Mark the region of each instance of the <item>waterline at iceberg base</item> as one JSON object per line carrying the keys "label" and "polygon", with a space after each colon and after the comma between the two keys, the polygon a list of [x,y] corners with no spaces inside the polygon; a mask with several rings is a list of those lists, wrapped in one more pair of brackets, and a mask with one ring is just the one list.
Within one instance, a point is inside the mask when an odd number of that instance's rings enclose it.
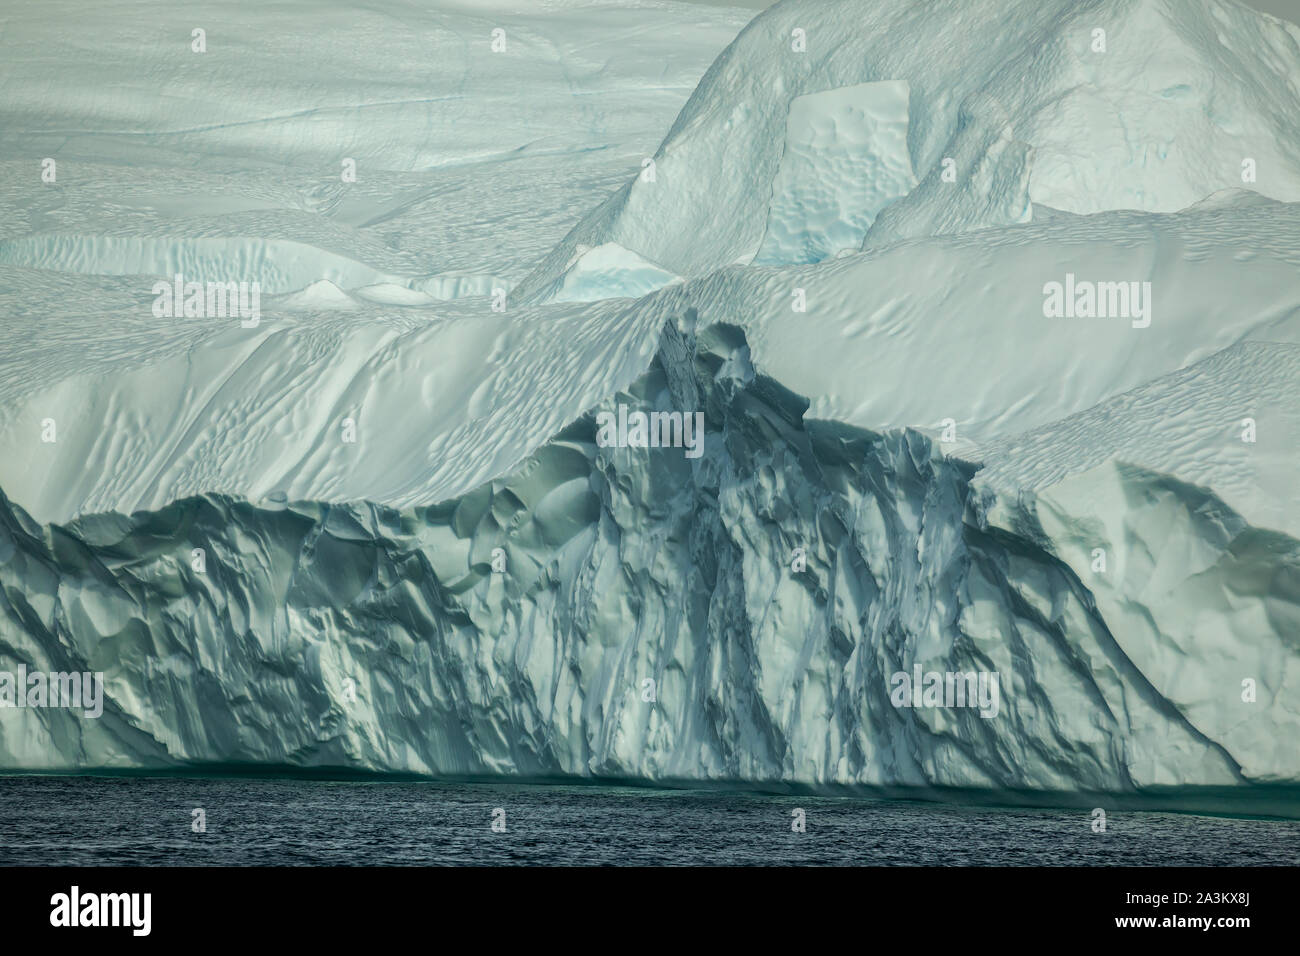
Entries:
{"label": "waterline at iceberg base", "polygon": [[[632,781],[643,783],[1076,802],[1107,793],[1143,804],[1294,812],[1300,774],[1296,715],[1270,662],[1295,656],[1273,627],[1239,628],[1243,604],[1276,622],[1297,619],[1300,544],[1284,534],[1253,528],[1207,490],[1140,468],[1108,464],[1074,477],[1071,493],[1056,491],[1046,520],[1033,493],[979,483],[993,465],[946,456],[941,444],[912,429],[878,433],[804,416],[809,403],[753,367],[743,331],[727,324],[701,326],[691,312],[665,323],[655,359],[640,378],[563,429],[511,472],[447,502],[401,510],[364,502],[244,500],[217,494],[186,498],[154,511],[83,516],[62,524],[39,525],[6,498],[0,504],[0,669],[104,672],[104,715],[94,720],[55,707],[6,710],[0,723],[0,768],[35,772],[353,772],[478,779]],[[1162,536],[1127,533],[1110,542],[1112,567],[1159,567],[1141,587],[1101,592],[1072,555],[1079,526],[1062,511],[1118,486],[1133,527],[1158,514]],[[621,404],[644,411],[704,413],[704,454],[689,459],[680,448],[600,447],[595,418]],[[897,707],[891,699],[891,674],[922,671],[998,674],[1000,705],[991,718],[970,707]],[[1222,603],[1225,652],[1259,670],[1224,669],[1218,656],[1179,653],[1178,594],[1193,588],[1202,607]]]}

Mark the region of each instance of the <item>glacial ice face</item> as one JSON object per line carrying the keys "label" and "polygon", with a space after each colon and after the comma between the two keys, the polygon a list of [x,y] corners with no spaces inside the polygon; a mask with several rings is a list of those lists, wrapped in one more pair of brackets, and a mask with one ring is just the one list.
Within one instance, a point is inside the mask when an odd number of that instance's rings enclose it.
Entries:
{"label": "glacial ice face", "polygon": [[[1293,702],[1300,698],[1299,603],[1300,486],[1295,479],[1300,433],[1300,345],[1253,342],[1239,344],[1195,365],[1125,393],[1070,419],[991,444],[973,486],[986,507],[981,520],[1039,540],[1089,588],[1097,609],[1118,644],[1162,696],[1227,751],[1250,779],[1288,781],[1295,777],[1300,716]],[[1225,689],[1244,690],[1245,680],[1254,686],[1259,699],[1249,706],[1223,707]]]}
{"label": "glacial ice face", "polygon": [[[0,725],[0,764],[43,769],[246,762],[454,774],[563,774],[669,779],[1121,790],[1162,784],[1211,785],[1300,778],[1298,756],[1286,747],[1252,753],[1247,767],[1230,752],[1244,720],[1253,735],[1279,734],[1297,720],[1288,697],[1245,711],[1234,680],[1200,681],[1193,703],[1159,689],[1170,676],[1149,673],[1026,501],[971,488],[977,466],[945,457],[917,431],[878,433],[806,418],[807,402],[754,369],[741,330],[720,324],[699,331],[689,314],[664,328],[655,360],[641,378],[575,420],[510,473],[436,506],[397,510],[364,503],[251,503],[216,495],[185,499],[151,512],[86,516],[63,525],[38,525],[7,499],[0,514],[0,666],[105,671],[107,702],[98,722],[51,710],[7,711]],[[1189,537],[1146,541],[1169,586],[1204,587],[1203,563],[1185,564],[1186,545],[1208,521],[1207,546],[1226,556],[1257,548],[1258,537],[1208,492],[1161,478],[1162,507],[1190,527]],[[595,414],[624,404],[640,410],[704,412],[706,454],[693,461],[677,448],[602,448],[595,442]],[[917,665],[926,670],[999,672],[1003,693],[995,718],[967,710],[894,708],[888,677]],[[1253,579],[1260,600],[1293,620],[1299,598],[1295,539],[1268,535],[1273,580]],[[1156,627],[1177,610],[1168,600],[1148,608]],[[192,549],[205,549],[206,571],[193,570]],[[643,700],[646,679],[655,680],[654,702]],[[1207,679],[1216,658],[1195,662]]]}

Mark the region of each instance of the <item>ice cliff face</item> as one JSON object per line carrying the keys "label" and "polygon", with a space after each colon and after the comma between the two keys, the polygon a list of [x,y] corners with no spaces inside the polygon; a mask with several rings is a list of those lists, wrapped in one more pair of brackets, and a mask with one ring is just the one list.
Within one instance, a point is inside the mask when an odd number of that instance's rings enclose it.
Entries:
{"label": "ice cliff face", "polygon": [[[1161,685],[1170,674],[1117,636],[1095,588],[1069,560],[1064,535],[1030,501],[973,488],[976,466],[946,457],[916,431],[877,433],[805,418],[807,402],[753,368],[742,332],[726,325],[698,329],[692,315],[665,327],[653,365],[634,383],[561,431],[513,472],[437,506],[400,511],[366,504],[297,503],[263,507],[219,496],[184,499],[156,512],[85,517],[60,526],[39,526],[6,501],[0,535],[5,660],[51,670],[104,670],[108,702],[98,722],[54,710],[10,712],[0,739],[5,765],[47,768],[246,762],[454,774],[600,775],[645,778],[1115,790],[1159,784],[1228,784],[1297,778],[1300,768],[1294,749],[1236,751],[1234,733],[1281,737],[1298,718],[1266,671],[1262,703],[1242,704],[1236,673],[1218,673],[1213,657],[1195,658],[1196,701]],[[1211,493],[1154,476],[1122,475],[1123,488],[1186,529],[1173,540],[1142,543],[1169,586],[1205,590],[1209,574],[1240,600],[1243,582],[1280,619],[1295,620],[1300,553],[1294,538],[1253,532]],[[701,410],[706,424],[705,453],[694,461],[677,448],[599,448],[595,415],[622,404],[634,410]],[[928,671],[994,671],[1002,675],[999,711],[897,708],[890,700],[890,675],[918,665]],[[1145,613],[1158,635],[1176,610],[1148,599]],[[1294,648],[1278,646],[1261,664],[1294,663]],[[1202,541],[1197,562],[1180,565],[1186,541]],[[1128,615],[1142,599],[1141,588],[1122,599]],[[193,570],[196,548],[205,551],[205,571]]]}

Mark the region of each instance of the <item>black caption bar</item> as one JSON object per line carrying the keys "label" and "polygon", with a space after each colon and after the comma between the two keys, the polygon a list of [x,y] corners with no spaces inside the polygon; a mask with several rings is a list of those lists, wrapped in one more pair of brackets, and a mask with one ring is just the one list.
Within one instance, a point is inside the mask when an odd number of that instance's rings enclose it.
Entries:
{"label": "black caption bar", "polygon": [[131,946],[155,941],[252,942],[264,939],[337,945],[350,937],[373,940],[374,931],[423,933],[483,929],[498,941],[502,932],[554,936],[557,914],[564,914],[575,937],[614,939],[643,931],[661,934],[681,920],[698,921],[706,909],[716,934],[764,935],[768,923],[828,918],[849,920],[872,939],[913,932],[920,926],[975,927],[1028,942],[1047,932],[1078,938],[1133,936],[1151,942],[1199,937],[1223,943],[1282,932],[1294,921],[1290,898],[1300,868],[951,868],[550,869],[540,874],[532,868],[255,868],[0,868],[0,897],[7,940],[77,935],[79,946],[96,937]]}

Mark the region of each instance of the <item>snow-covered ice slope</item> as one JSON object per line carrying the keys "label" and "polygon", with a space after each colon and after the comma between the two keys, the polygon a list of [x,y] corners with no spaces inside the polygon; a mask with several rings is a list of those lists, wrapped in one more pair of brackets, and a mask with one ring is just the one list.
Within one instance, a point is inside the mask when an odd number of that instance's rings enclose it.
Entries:
{"label": "snow-covered ice slope", "polygon": [[[3,76],[0,214],[0,669],[103,671],[107,695],[102,719],[55,708],[0,708],[0,769],[70,769],[252,764],[405,772],[1081,792],[1220,787],[1249,794],[1300,782],[1300,238],[1300,31],[1222,0],[983,0],[976,2],[785,0],[754,19],[667,3],[441,3],[377,12],[323,6],[318,36],[357,45],[316,80],[309,45],[265,58],[292,18],[271,7],[260,34],[222,45],[218,4],[205,61],[172,62],[169,43],[190,15],[170,12],[137,48],[154,3],[129,3],[105,47],[141,60],[91,56],[96,85],[39,82],[34,50],[5,36],[24,69]],[[173,268],[196,280],[265,282],[259,319],[159,317],[151,286]],[[998,674],[995,707],[898,706],[891,677],[912,671]],[[109,79],[153,63],[178,97],[108,94]],[[659,414],[658,448],[605,440],[638,412]],[[384,48],[374,83],[347,87],[348,63]],[[60,155],[58,184],[34,175],[45,149]],[[344,147],[372,174],[339,181]],[[70,57],[50,26],[27,24],[30,33]],[[497,24],[507,29],[508,53],[489,48]]]}
{"label": "snow-covered ice slope", "polygon": [[[1238,192],[1169,216],[1125,212],[1071,216],[976,234],[938,237],[795,269],[736,268],[667,288],[639,302],[623,299],[492,310],[489,298],[469,298],[433,307],[387,306],[351,296],[346,313],[320,291],[264,301],[259,327],[246,330],[238,320],[174,320],[160,328],[147,289],[122,301],[99,299],[94,317],[68,311],[44,315],[39,341],[22,322],[4,328],[0,397],[9,408],[0,426],[0,488],[44,522],[96,511],[155,509],[178,497],[214,492],[255,499],[275,493],[297,500],[365,499],[400,508],[458,495],[518,462],[559,428],[640,373],[652,354],[660,325],[686,313],[744,328],[756,361],[781,383],[812,400],[812,415],[875,430],[909,426],[935,434],[952,418],[961,449],[1061,419],[1243,340],[1300,342],[1300,207]],[[1135,329],[1136,318],[1045,318],[1043,286],[1071,274],[1083,281],[1149,281],[1149,326]],[[42,422],[56,422],[58,442],[41,442]],[[355,443],[341,442],[344,419],[355,422]],[[796,289],[804,289],[806,312],[793,311]],[[990,375],[989,366],[1005,353],[1014,356]],[[22,373],[35,363],[48,371],[39,377]]]}
{"label": "snow-covered ice slope", "polygon": [[[945,159],[953,159],[954,186],[981,176],[1008,194],[973,194],[954,187],[945,231],[969,228],[1004,222],[1008,203],[1019,220],[1030,201],[1081,214],[1122,208],[1170,213],[1242,182],[1243,162],[1252,159],[1256,177],[1250,188],[1277,200],[1300,201],[1300,69],[1300,29],[1226,0],[1052,0],[1023,2],[785,0],[756,17],[710,68],[657,151],[655,182],[629,176],[626,186],[589,214],[520,288],[525,296],[538,295],[571,257],[573,246],[615,242],[681,276],[698,276],[756,254],[765,233],[771,184],[780,170],[789,107],[797,97],[865,83],[907,83],[910,93],[907,139],[912,168],[924,186],[942,177]],[[894,222],[891,228],[909,237],[920,230]],[[1016,195],[1027,178],[1027,197]]]}
{"label": "snow-covered ice slope", "polygon": [[259,282],[263,292],[270,294],[301,290],[319,280],[350,288],[370,284],[399,281],[399,277],[387,275],[354,260],[306,244],[287,240],[249,240],[228,238],[164,239],[121,237],[44,236],[0,241],[0,265],[105,275],[138,275],[172,277],[178,274],[213,282]]}
{"label": "snow-covered ice slope", "polygon": [[[0,394],[11,412],[0,425],[0,488],[42,520],[62,520],[78,513],[156,509],[179,497],[214,492],[252,499],[276,496],[297,500],[371,500],[405,507],[458,495],[512,466],[597,400],[640,374],[653,354],[659,319],[654,312],[632,312],[622,300],[592,306],[492,312],[487,299],[473,298],[427,307],[377,305],[324,285],[264,304],[257,328],[245,329],[240,320],[172,320],[166,337],[160,336],[146,296],[112,310],[104,306],[89,324],[72,315],[50,320],[40,342],[6,345]],[[18,374],[34,362],[52,370],[47,380]],[[40,438],[45,421],[54,421],[56,442]]]}
{"label": "snow-covered ice slope", "polygon": [[[1245,338],[1300,342],[1300,203],[1278,203],[1239,189],[1168,216],[1121,211],[1080,217],[1059,212],[1032,224],[917,240],[817,265],[785,269],[730,268],[666,291],[648,302],[667,316],[694,308],[704,321],[724,321],[746,328],[757,361],[776,378],[813,401],[812,414],[874,429],[905,425],[937,430],[945,418],[956,421],[958,440],[983,441],[1053,421],[1191,363]],[[1137,282],[1150,315],[1047,317],[1045,287],[1072,274],[1078,283]]]}
{"label": "snow-covered ice slope", "polygon": [[[0,260],[20,266],[119,273],[127,266],[152,275],[204,239],[229,240],[227,272],[250,260],[250,251],[283,240],[356,261],[356,267],[402,277],[409,286],[430,275],[466,273],[521,279],[602,193],[616,187],[649,156],[706,68],[754,12],[654,0],[426,0],[391,0],[366,6],[339,0],[290,0],[258,6],[242,0],[214,0],[196,8],[151,0],[124,0],[100,11],[73,0],[37,4],[5,6],[0,52]],[[154,248],[148,261],[114,255],[113,237],[178,248]],[[332,274],[289,272],[296,290]],[[56,181],[42,182],[42,162],[56,161]]]}
{"label": "snow-covered ice slope", "polygon": [[[369,7],[333,0],[281,3],[254,10],[238,0],[216,0],[194,9],[148,0],[125,0],[100,13],[72,0],[51,0],[38,8],[6,10],[3,84],[6,124],[0,131],[0,151],[101,160],[119,155],[162,166],[164,157],[227,169],[249,160],[337,170],[343,157],[356,158],[361,183],[368,168],[415,170],[510,155],[635,146],[647,132],[646,114],[671,118],[709,61],[746,20],[742,11],[640,0],[635,5],[599,0],[436,0]],[[175,196],[177,205],[190,210],[189,197]]]}

